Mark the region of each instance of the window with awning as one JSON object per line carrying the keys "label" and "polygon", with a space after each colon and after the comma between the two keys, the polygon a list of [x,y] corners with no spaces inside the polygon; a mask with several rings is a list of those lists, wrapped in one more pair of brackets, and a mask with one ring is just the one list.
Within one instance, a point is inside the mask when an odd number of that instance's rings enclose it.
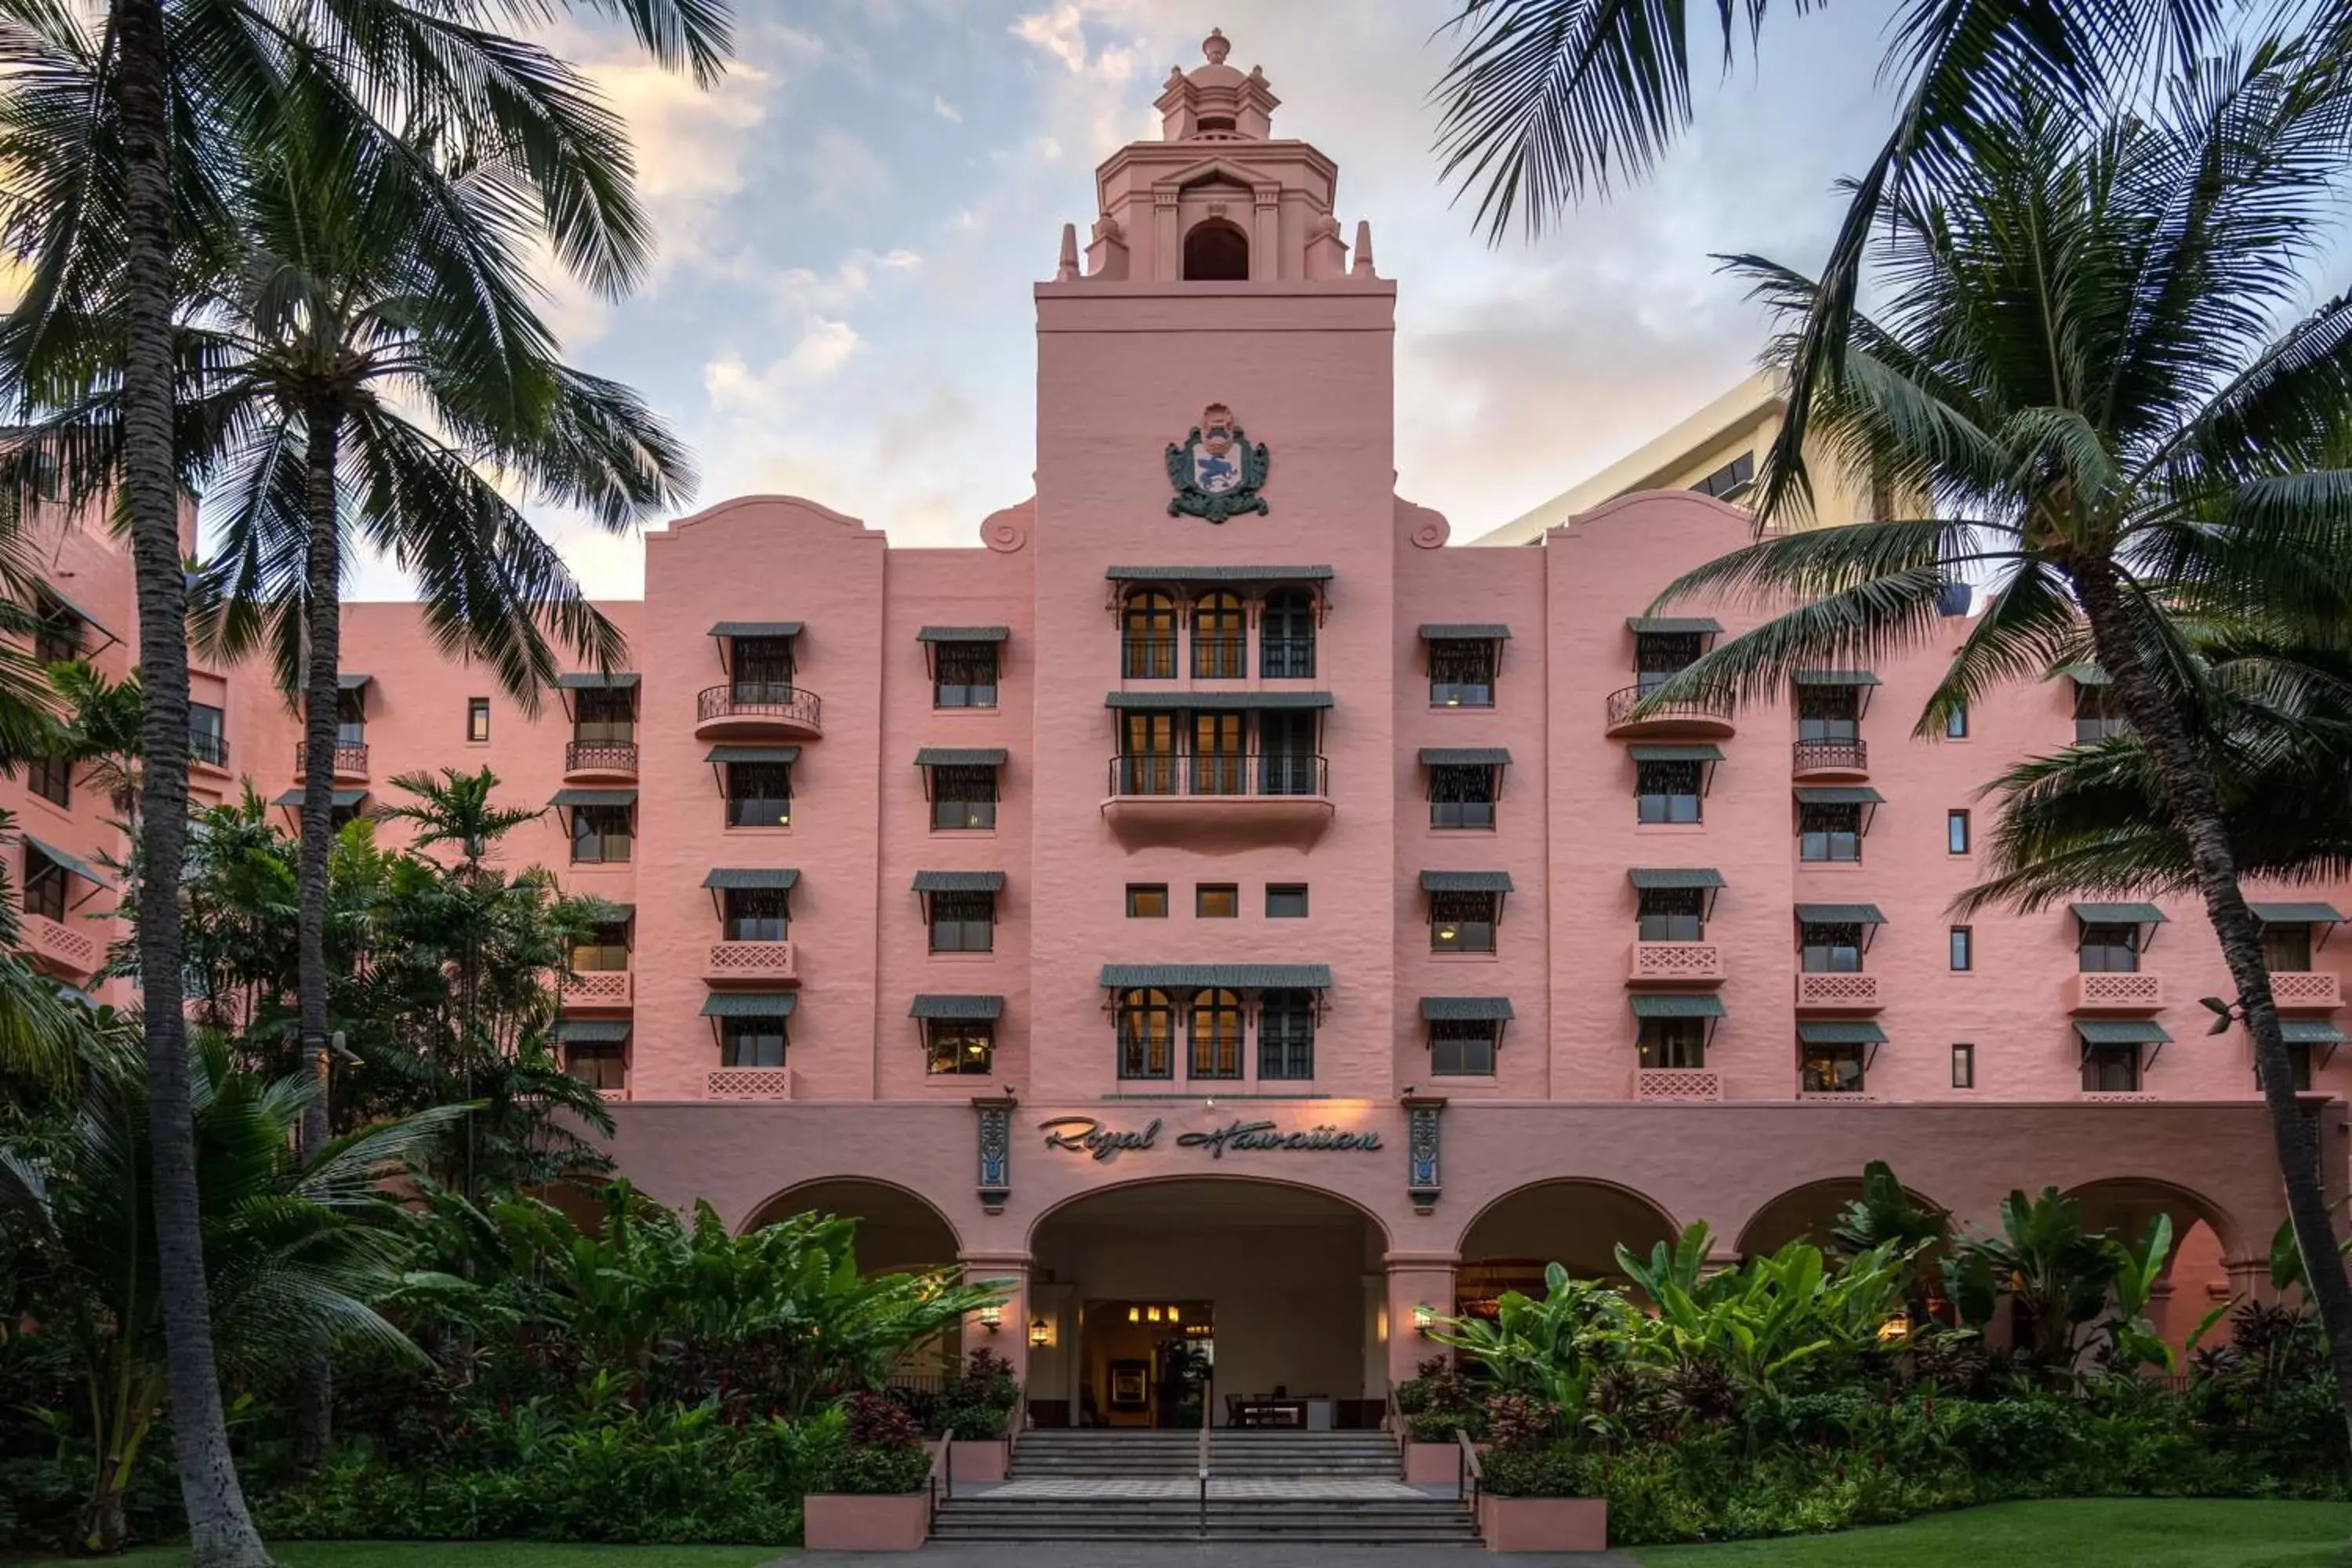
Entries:
{"label": "window with awning", "polygon": [[1516,1014],[1507,996],[1481,995],[1423,996],[1419,1008],[1426,1028],[1432,1076],[1441,1078],[1491,1077],[1496,1074],[1503,1032]]}
{"label": "window with awning", "polygon": [[2145,1073],[2171,1037],[2167,1029],[2151,1019],[2126,1020],[2075,1020],[2072,1026],[2081,1045],[2082,1087],[2085,1092],[2104,1093],[2137,1092],[2142,1089]]}
{"label": "window with awning", "polygon": [[723,940],[730,942],[779,942],[790,940],[789,897],[800,876],[796,869],[784,868],[721,868],[709,870],[701,885],[712,893],[715,910],[722,923]]}
{"label": "window with awning", "polygon": [[723,1068],[778,1068],[786,1065],[790,1020],[798,1002],[791,993],[712,992],[706,996],[701,1015],[710,1022]]}
{"label": "window with awning", "polygon": [[2261,925],[2266,969],[2273,973],[2302,973],[2311,971],[2315,953],[2324,948],[2334,929],[2345,918],[2332,904],[2317,901],[2287,902],[2251,900],[2248,907]]}
{"label": "window with awning", "polygon": [[1884,796],[1869,786],[1800,786],[1793,790],[1801,861],[1848,862],[1860,860],[1862,841],[1865,837]]}
{"label": "window with awning", "polygon": [[2158,927],[2167,922],[2167,917],[2155,904],[2143,902],[2083,902],[2069,905],[2077,925],[2079,973],[2136,973],[2141,957],[2151,947]]}
{"label": "window with awning", "polygon": [[1430,685],[1430,705],[1438,708],[1492,708],[1503,647],[1511,636],[1508,626],[1499,623],[1423,624],[1419,629]]}
{"label": "window with awning", "polygon": [[1715,1029],[1726,1013],[1721,999],[1712,994],[1635,993],[1628,1000],[1636,1026],[1637,1062],[1640,1069],[1704,1069],[1706,1054]]}
{"label": "window with awning", "polygon": [[1806,1094],[1866,1093],[1867,1073],[1886,1037],[1876,1022],[1801,1019],[1795,1027],[1800,1049],[1800,1090]]}
{"label": "window with awning", "polygon": [[915,876],[912,888],[921,901],[932,952],[992,952],[998,896],[1005,884],[1002,871],[919,871]]}
{"label": "window with awning", "polygon": [[558,792],[549,804],[562,816],[568,816],[573,864],[625,864],[632,858],[634,837],[634,812],[638,792],[633,789],[568,789]]}
{"label": "window with awning", "polygon": [[1428,900],[1433,952],[1492,953],[1496,949],[1496,933],[1505,896],[1513,889],[1509,873],[1496,871],[1423,871],[1420,884]]}
{"label": "window with awning", "polygon": [[1637,911],[1637,940],[1644,942],[1704,941],[1705,927],[1725,882],[1720,871],[1711,868],[1636,868],[1628,871],[1628,880],[1635,890]]}
{"label": "window with awning", "polygon": [[1003,1011],[1003,997],[992,994],[924,994],[916,995],[909,1011],[921,1035],[929,1076],[985,1076],[992,1071],[997,1026]]}
{"label": "window with awning", "polygon": [[1668,745],[1644,744],[1626,748],[1634,765],[1638,823],[1696,823],[1701,820],[1703,800],[1708,790],[1715,766],[1724,759],[1720,749],[1711,744]]}
{"label": "window with awning", "polygon": [[923,647],[933,684],[933,706],[943,710],[988,709],[996,707],[1003,648],[1009,637],[1009,628],[1000,626],[926,626],[919,631],[918,639]]}
{"label": "window with awning", "polygon": [[782,826],[791,824],[793,770],[802,750],[793,745],[724,744],[711,747],[704,759],[713,769],[726,807],[725,823],[729,827]]}
{"label": "window with awning", "polygon": [[930,826],[934,831],[991,830],[996,826],[1001,773],[1009,755],[1004,748],[925,747],[917,751],[916,763],[923,771],[925,793],[930,806]]}
{"label": "window with awning", "polygon": [[1423,747],[1417,755],[1426,773],[1432,827],[1449,830],[1494,828],[1503,776],[1511,760],[1508,749],[1491,747]]}
{"label": "window with awning", "polygon": [[1886,917],[1875,904],[1800,904],[1795,907],[1801,969],[1804,973],[1856,973],[1863,968],[1863,957]]}

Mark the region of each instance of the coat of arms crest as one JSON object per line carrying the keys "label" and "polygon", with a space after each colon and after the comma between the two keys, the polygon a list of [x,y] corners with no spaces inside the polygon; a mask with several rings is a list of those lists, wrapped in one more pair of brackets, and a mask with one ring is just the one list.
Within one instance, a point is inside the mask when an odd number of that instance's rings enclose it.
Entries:
{"label": "coat of arms crest", "polygon": [[1241,512],[1268,513],[1268,503],[1258,492],[1269,471],[1268,449],[1264,444],[1250,445],[1227,405],[1213,403],[1182,445],[1169,443],[1164,455],[1168,475],[1176,493],[1168,503],[1169,515],[1192,514],[1218,524]]}

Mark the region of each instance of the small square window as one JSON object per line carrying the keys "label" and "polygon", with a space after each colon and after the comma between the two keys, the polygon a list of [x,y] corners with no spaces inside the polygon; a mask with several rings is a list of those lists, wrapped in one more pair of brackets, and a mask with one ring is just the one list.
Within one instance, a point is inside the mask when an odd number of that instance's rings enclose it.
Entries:
{"label": "small square window", "polygon": [[994,1024],[989,1020],[927,1020],[925,1032],[929,1074],[932,1076],[964,1076],[985,1075],[992,1070]]}
{"label": "small square window", "polygon": [[1169,916],[1169,888],[1164,884],[1129,884],[1126,894],[1128,918],[1163,919]]}
{"label": "small square window", "polygon": [[994,766],[940,765],[930,768],[932,796],[931,827],[938,831],[993,830],[997,820],[998,773]]}
{"label": "small square window", "polygon": [[1973,968],[1973,935],[1971,926],[1955,926],[1949,929],[1948,952],[1949,969],[1955,973],[1971,972]]}
{"label": "small square window", "polygon": [[1432,1021],[1429,1027],[1432,1074],[1440,1077],[1490,1077],[1495,1075],[1499,1023],[1490,1019]]}
{"label": "small square window", "polygon": [[1268,884],[1265,890],[1265,916],[1270,919],[1305,919],[1308,913],[1308,888],[1303,884]]}
{"label": "small square window", "polygon": [[1964,704],[1955,707],[1947,713],[1943,731],[1946,738],[1958,740],[1969,738],[1969,711]]}
{"label": "small square window", "polygon": [[1642,823],[1696,823],[1702,819],[1701,792],[1703,781],[1700,763],[1692,762],[1666,762],[1653,761],[1636,763],[1637,820]]}
{"label": "small square window", "polygon": [[1975,1086],[1975,1069],[1974,1048],[1973,1044],[1957,1043],[1951,1047],[1951,1086],[1957,1089],[1972,1089]]}
{"label": "small square window", "polygon": [[934,705],[940,709],[997,707],[999,659],[997,645],[986,642],[951,642],[939,645],[934,654]]}
{"label": "small square window", "polygon": [[988,891],[940,891],[928,895],[931,952],[984,952],[992,951],[995,895]]}
{"label": "small square window", "polygon": [[487,743],[490,738],[490,703],[488,698],[479,697],[468,699],[467,723],[467,741],[471,743]]}
{"label": "small square window", "polygon": [[1965,855],[1970,852],[1971,841],[1970,814],[1965,810],[1953,810],[1947,813],[1948,833],[1948,853],[1955,855]]}
{"label": "small square window", "polygon": [[1231,884],[1198,884],[1196,888],[1196,918],[1208,919],[1237,918],[1239,910],[1238,886]]}
{"label": "small square window", "polygon": [[1491,892],[1439,892],[1431,894],[1431,951],[1437,952],[1473,952],[1490,953],[1495,952],[1498,895]]}

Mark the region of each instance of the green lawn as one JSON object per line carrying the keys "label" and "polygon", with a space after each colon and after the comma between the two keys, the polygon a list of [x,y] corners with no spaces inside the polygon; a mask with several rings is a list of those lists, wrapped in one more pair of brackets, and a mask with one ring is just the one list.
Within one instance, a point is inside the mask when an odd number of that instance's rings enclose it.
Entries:
{"label": "green lawn", "polygon": [[[293,1543],[272,1546],[272,1553],[283,1568],[568,1568],[580,1563],[597,1568],[754,1568],[781,1555],[777,1548],[696,1546],[605,1546],[506,1542],[471,1544],[450,1542],[352,1543]],[[184,1548],[146,1548],[103,1562],[129,1568],[184,1568],[189,1555]],[[26,1568],[86,1568],[90,1559],[58,1559],[27,1564]]]}
{"label": "green lawn", "polygon": [[1643,1548],[1629,1553],[1644,1568],[1984,1568],[1990,1564],[2025,1568],[2339,1568],[2352,1565],[2352,1504],[2188,1500],[2097,1500],[2002,1504],[1917,1520],[1901,1525],[1827,1535],[1701,1546]]}

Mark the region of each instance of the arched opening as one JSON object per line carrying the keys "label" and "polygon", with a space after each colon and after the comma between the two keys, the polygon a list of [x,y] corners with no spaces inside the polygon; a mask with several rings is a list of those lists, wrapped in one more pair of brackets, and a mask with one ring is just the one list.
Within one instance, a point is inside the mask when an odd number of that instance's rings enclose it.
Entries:
{"label": "arched opening", "polygon": [[1046,1214],[1032,1232],[1033,1279],[1040,1312],[1059,1328],[1052,1344],[1030,1355],[1029,1404],[1040,1425],[1188,1428],[1200,1421],[1204,1391],[1213,1425],[1313,1429],[1377,1426],[1387,1348],[1381,1341],[1386,1233],[1370,1215],[1346,1200],[1314,1189],[1247,1178],[1204,1177],[1131,1184],[1090,1193]]}
{"label": "arched opening", "polygon": [[1193,679],[1238,679],[1246,676],[1245,614],[1241,600],[1230,593],[1213,593],[1202,596],[1194,605],[1192,626]]}
{"label": "arched opening", "polygon": [[[2227,1215],[2200,1194],[2170,1184],[2146,1178],[2114,1178],[2085,1184],[2064,1194],[2080,1204],[2085,1231],[2105,1231],[2137,1247],[2158,1214],[2169,1217],[2173,1240],[2163,1278],[2148,1312],[2161,1335],[2178,1350],[2206,1312],[2230,1295],[2224,1259],[2241,1254],[2233,1226]],[[2223,1342],[2227,1332],[2217,1329],[2207,1335],[2207,1344]]]}
{"label": "arched opening", "polygon": [[1673,1219],[1647,1199],[1629,1190],[1601,1182],[1570,1180],[1533,1184],[1505,1195],[1478,1215],[1463,1236],[1456,1281],[1456,1313],[1490,1317],[1496,1299],[1507,1289],[1541,1297],[1546,1266],[1558,1261],[1578,1278],[1623,1280],[1613,1253],[1619,1244],[1644,1257],[1658,1241],[1672,1242],[1678,1233]]}
{"label": "arched opening", "polygon": [[[1859,1177],[1832,1179],[1794,1188],[1773,1198],[1758,1210],[1739,1233],[1736,1249],[1741,1258],[1769,1255],[1792,1241],[1801,1239],[1828,1250],[1837,1245],[1832,1232],[1849,1205],[1865,1196],[1863,1181]],[[1914,1205],[1939,1212],[1942,1206],[1906,1185],[1906,1194]]]}
{"label": "arched opening", "polygon": [[742,1227],[746,1232],[807,1212],[857,1219],[856,1252],[860,1272],[867,1275],[952,1267],[959,1261],[960,1243],[951,1224],[930,1203],[910,1191],[886,1183],[856,1178],[834,1178],[807,1184],[778,1194],[756,1210]]}
{"label": "arched opening", "polygon": [[1173,601],[1165,594],[1146,591],[1129,595],[1122,606],[1122,671],[1125,679],[1173,679],[1176,672],[1176,614]]}
{"label": "arched opening", "polygon": [[1184,237],[1182,274],[1184,280],[1216,281],[1247,280],[1250,275],[1249,239],[1239,226],[1223,218],[1209,218],[1196,225]]}

